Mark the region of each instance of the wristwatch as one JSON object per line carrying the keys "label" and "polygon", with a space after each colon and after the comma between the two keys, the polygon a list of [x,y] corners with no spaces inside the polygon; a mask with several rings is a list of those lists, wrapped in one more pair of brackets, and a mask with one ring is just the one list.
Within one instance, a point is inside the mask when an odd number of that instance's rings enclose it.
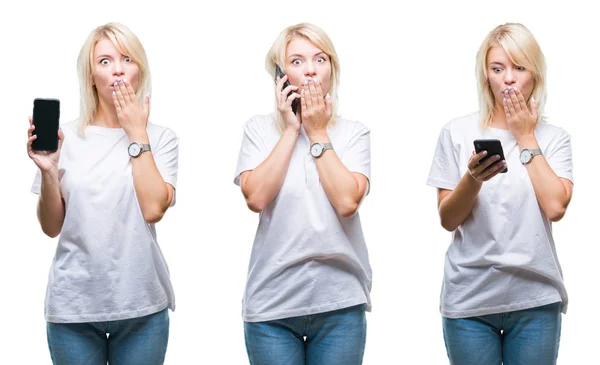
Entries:
{"label": "wristwatch", "polygon": [[147,151],[151,151],[151,148],[149,144],[141,144],[137,142],[133,142],[129,145],[128,150],[128,152],[131,157],[135,158],[139,156],[142,152]]}
{"label": "wristwatch", "polygon": [[520,160],[522,164],[527,164],[532,160],[534,156],[538,155],[542,155],[542,153],[541,149],[523,149],[520,153]]}
{"label": "wristwatch", "polygon": [[333,146],[332,143],[321,143],[317,142],[312,144],[310,148],[310,152],[313,157],[318,158],[324,154],[325,150],[333,150]]}

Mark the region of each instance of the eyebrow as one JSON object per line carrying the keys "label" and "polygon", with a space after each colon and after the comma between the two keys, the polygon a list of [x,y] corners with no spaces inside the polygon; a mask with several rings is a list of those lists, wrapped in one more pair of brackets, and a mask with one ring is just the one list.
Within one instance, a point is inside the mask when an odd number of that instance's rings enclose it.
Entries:
{"label": "eyebrow", "polygon": [[504,64],[500,62],[494,61],[495,62],[490,62],[489,66],[496,65],[504,66]]}
{"label": "eyebrow", "polygon": [[96,59],[105,58],[112,58],[112,56],[107,54],[103,54],[98,56],[97,55]]}
{"label": "eyebrow", "polygon": [[[298,54],[293,54],[289,56],[288,57],[288,58],[299,57],[299,58],[303,58],[305,56]],[[322,54],[323,55],[327,56],[326,52],[320,51],[316,53],[312,56],[314,57]]]}

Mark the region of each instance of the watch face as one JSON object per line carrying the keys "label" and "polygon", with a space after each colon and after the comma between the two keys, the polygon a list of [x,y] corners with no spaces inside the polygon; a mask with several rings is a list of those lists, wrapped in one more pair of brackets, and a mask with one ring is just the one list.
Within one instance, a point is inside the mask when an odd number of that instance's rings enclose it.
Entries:
{"label": "watch face", "polygon": [[138,156],[141,152],[141,147],[136,143],[132,143],[129,147],[128,149],[129,155],[133,157]]}
{"label": "watch face", "polygon": [[323,151],[323,147],[321,144],[317,143],[316,143],[311,146],[311,155],[315,157],[317,157],[321,155]]}
{"label": "watch face", "polygon": [[530,161],[532,157],[532,155],[530,151],[528,150],[523,150],[520,155],[520,159],[522,163],[526,163]]}

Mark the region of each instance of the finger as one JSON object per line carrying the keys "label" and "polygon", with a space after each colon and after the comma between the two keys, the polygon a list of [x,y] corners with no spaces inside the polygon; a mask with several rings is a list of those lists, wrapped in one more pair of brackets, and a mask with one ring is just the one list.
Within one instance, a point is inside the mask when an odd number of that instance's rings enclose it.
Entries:
{"label": "finger", "polygon": [[521,111],[521,107],[516,93],[517,91],[515,87],[511,88],[509,94],[511,103],[516,113],[522,112]]}
{"label": "finger", "polygon": [[529,108],[528,108],[525,100],[523,95],[519,89],[515,87],[514,89],[515,91],[515,95],[517,98],[519,106],[520,109],[524,111],[526,110],[529,111]]}
{"label": "finger", "polygon": [[509,92],[505,97],[507,106],[511,115],[515,115],[516,113],[511,96],[511,92],[509,90]]}
{"label": "finger", "polygon": [[31,116],[28,116],[29,125],[31,126],[33,123],[33,121]]}
{"label": "finger", "polygon": [[506,167],[505,161],[499,161],[494,165],[492,166],[482,173],[482,180],[487,181],[503,171]]}
{"label": "finger", "polygon": [[137,97],[136,93],[131,84],[131,83],[127,81],[129,80],[123,79],[123,84],[126,90],[127,90],[127,94],[131,103],[137,103]]}
{"label": "finger", "polygon": [[144,97],[143,104],[143,110],[145,114],[146,118],[148,118],[150,111],[150,95],[148,94]]}
{"label": "finger", "polygon": [[307,109],[306,94],[306,90],[304,87],[301,91],[301,115],[304,117],[305,114]]}
{"label": "finger", "polygon": [[474,171],[481,179],[481,174],[490,166],[500,160],[500,156],[498,155],[494,155],[482,162],[478,165],[475,167]]}
{"label": "finger", "polygon": [[538,106],[533,96],[532,96],[529,103],[532,116],[534,117],[537,122],[538,119]]}
{"label": "finger", "polygon": [[287,98],[292,91],[294,91],[298,90],[299,87],[294,85],[289,85],[289,86],[282,90],[281,93],[281,94]]}
{"label": "finger", "polygon": [[121,95],[123,99],[124,103],[122,106],[123,107],[131,103],[129,93],[126,86],[122,78],[118,83],[118,87]]}
{"label": "finger", "polygon": [[312,109],[313,105],[312,98],[312,92],[310,86],[311,82],[310,81],[306,81],[305,83],[304,90],[304,96],[306,100],[306,104],[308,109]]}
{"label": "finger", "polygon": [[469,161],[468,166],[470,169],[474,169],[480,162],[480,160],[486,156],[487,156],[488,151],[484,150],[476,154],[474,150],[472,156]]}
{"label": "finger", "polygon": [[276,95],[277,93],[278,95],[281,91],[283,87],[283,85],[288,79],[287,75],[284,75],[284,76],[280,78],[278,76],[278,80],[275,86]]}
{"label": "finger", "polygon": [[293,92],[287,97],[286,101],[286,105],[290,107],[291,107],[293,101],[298,98],[301,98],[301,95],[297,93]]}
{"label": "finger", "polygon": [[117,95],[118,94],[120,94],[117,90],[116,86],[114,91],[113,89],[112,95],[113,97],[113,103],[117,112],[118,113],[120,113],[122,111],[121,104]]}
{"label": "finger", "polygon": [[507,121],[508,122],[510,123],[511,119],[511,115],[510,110],[508,106],[507,96],[505,95],[503,99],[503,103],[505,115],[506,115]]}
{"label": "finger", "polygon": [[33,134],[33,130],[34,132],[35,126],[31,124],[30,125],[28,129],[28,133],[27,137],[30,138]]}
{"label": "finger", "polygon": [[27,141],[27,145],[26,143],[28,153],[30,153],[32,150],[32,144],[35,139],[37,139],[37,135],[32,135],[34,136],[30,136]]}
{"label": "finger", "polygon": [[331,118],[333,111],[332,100],[329,94],[330,93],[327,93],[325,99],[325,104],[327,113],[330,118]]}
{"label": "finger", "polygon": [[320,82],[316,79],[313,80],[313,81],[316,99],[316,103],[314,103],[320,107],[324,107],[326,103],[325,102],[323,93],[322,88]]}
{"label": "finger", "polygon": [[316,108],[320,106],[321,104],[318,98],[317,94],[316,81],[315,79],[310,79],[308,87],[309,87],[311,100],[310,101],[312,106]]}

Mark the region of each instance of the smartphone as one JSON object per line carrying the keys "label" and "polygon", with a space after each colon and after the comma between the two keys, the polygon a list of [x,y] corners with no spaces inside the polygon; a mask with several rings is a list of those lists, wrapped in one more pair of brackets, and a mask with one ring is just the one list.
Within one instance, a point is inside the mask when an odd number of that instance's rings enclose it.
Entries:
{"label": "smartphone", "polygon": [[[277,78],[283,78],[285,75],[280,67],[277,64],[276,69],[275,78],[275,82],[277,82]],[[292,110],[294,114],[296,114],[298,109],[299,99],[294,99],[292,102]],[[284,89],[290,85],[289,79],[288,81],[287,79],[283,86],[283,90]],[[291,95],[293,91],[288,94],[289,97],[290,93]]]}
{"label": "smartphone", "polygon": [[32,133],[33,135],[37,135],[37,137],[32,143],[32,149],[39,151],[48,151],[55,152],[58,148],[58,136],[60,109],[60,103],[58,99],[47,99],[37,98],[34,100],[33,117],[32,117],[35,128]]}
{"label": "smartphone", "polygon": [[[491,157],[495,155],[500,155],[500,161],[505,160],[505,158],[500,140],[496,139],[477,139],[474,141],[474,145],[476,153],[479,153],[484,150],[487,151],[487,155],[480,160],[480,163]],[[500,173],[505,173],[509,170],[506,168]]]}

